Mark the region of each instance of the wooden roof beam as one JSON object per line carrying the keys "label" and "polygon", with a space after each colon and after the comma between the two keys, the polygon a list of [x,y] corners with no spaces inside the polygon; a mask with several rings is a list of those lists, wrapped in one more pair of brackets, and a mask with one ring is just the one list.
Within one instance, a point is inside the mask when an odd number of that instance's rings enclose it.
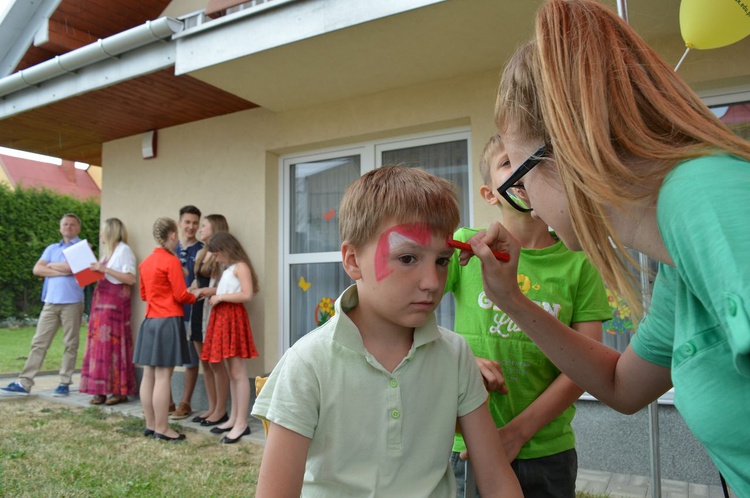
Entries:
{"label": "wooden roof beam", "polygon": [[34,41],[35,46],[57,53],[64,53],[72,51],[81,47],[97,41],[97,37],[85,32],[78,30],[74,27],[51,19],[47,19],[37,32]]}

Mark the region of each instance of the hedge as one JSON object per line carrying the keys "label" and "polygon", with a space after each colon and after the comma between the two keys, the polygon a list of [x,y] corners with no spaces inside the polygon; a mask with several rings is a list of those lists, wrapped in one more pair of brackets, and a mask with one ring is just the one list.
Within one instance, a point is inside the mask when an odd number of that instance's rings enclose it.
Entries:
{"label": "hedge", "polygon": [[17,188],[13,190],[6,184],[0,183],[0,320],[12,317],[17,318],[38,316],[42,304],[40,300],[43,280],[33,275],[32,270],[46,246],[61,239],[59,224],[62,215],[69,212],[77,214],[82,219],[82,229],[79,237],[90,242],[96,255],[98,254],[100,217],[100,205],[93,200],[83,201],[47,190]]}

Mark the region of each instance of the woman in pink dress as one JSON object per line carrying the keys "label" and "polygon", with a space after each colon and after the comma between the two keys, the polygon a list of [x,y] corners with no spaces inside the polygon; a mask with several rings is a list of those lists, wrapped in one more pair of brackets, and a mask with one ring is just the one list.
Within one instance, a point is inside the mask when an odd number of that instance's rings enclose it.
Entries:
{"label": "woman in pink dress", "polygon": [[[135,255],[127,243],[127,231],[122,221],[116,218],[109,218],[104,222],[100,231],[101,252],[102,256],[100,261],[91,265],[92,270],[104,273],[104,277],[99,280],[94,291],[88,325],[88,336],[81,374],[80,392],[94,395],[89,403],[96,405],[104,404],[111,405],[127,401],[127,396],[136,394],[136,385],[133,362],[133,337],[130,325],[131,307],[131,287],[135,282],[135,273],[137,268]],[[107,399],[106,394],[112,395]]]}

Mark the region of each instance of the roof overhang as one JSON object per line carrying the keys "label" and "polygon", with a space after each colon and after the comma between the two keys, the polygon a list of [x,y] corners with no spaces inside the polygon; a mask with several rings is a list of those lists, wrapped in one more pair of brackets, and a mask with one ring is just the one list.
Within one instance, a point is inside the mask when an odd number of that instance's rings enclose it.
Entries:
{"label": "roof overhang", "polygon": [[[269,0],[263,3],[195,26],[190,25],[176,34],[130,50],[8,94],[0,104],[0,145],[101,165],[101,144],[121,137],[259,106],[279,112],[420,84],[489,71],[499,71],[514,49],[531,36],[534,13],[543,0],[403,0],[399,2],[372,2],[368,0]],[[747,96],[750,89],[750,65],[740,62],[750,60],[750,37],[723,49],[691,52],[679,72],[701,95],[710,95],[715,104],[728,92]],[[685,49],[679,30],[679,0],[630,0],[628,18],[634,27],[668,62],[676,64]],[[62,0],[61,10],[85,0]],[[140,4],[134,0],[110,0],[119,4]],[[615,0],[604,2],[615,10]]]}

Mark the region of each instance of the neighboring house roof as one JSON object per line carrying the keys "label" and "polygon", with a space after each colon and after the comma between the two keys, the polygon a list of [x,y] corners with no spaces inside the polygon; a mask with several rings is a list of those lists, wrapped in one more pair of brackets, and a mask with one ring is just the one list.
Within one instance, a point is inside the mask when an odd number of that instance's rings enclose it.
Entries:
{"label": "neighboring house roof", "polygon": [[73,161],[63,161],[61,166],[48,163],[0,154],[0,163],[12,187],[20,187],[28,189],[47,189],[65,195],[69,195],[81,200],[92,199],[100,203],[101,190],[91,176],[85,170],[75,169]]}
{"label": "neighboring house roof", "polygon": [[750,123],[750,103],[745,103],[741,104],[737,104],[730,106],[726,113],[720,118],[726,125],[745,124]]}

